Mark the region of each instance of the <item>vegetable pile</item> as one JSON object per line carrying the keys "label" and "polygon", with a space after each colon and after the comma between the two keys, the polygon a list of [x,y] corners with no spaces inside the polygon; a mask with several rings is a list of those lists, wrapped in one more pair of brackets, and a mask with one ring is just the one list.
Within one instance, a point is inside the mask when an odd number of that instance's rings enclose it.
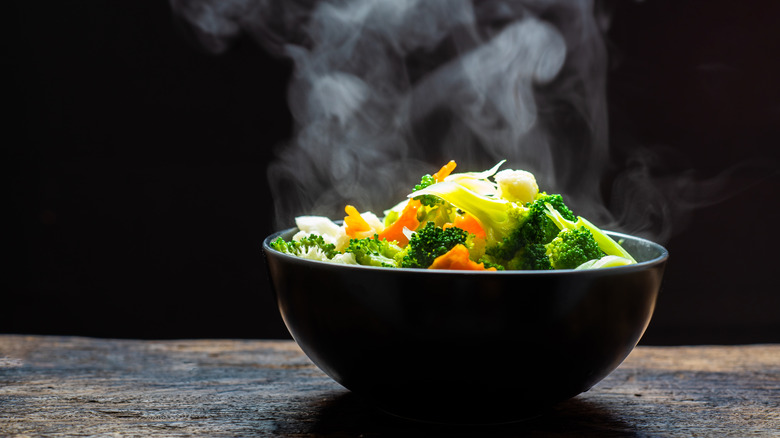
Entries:
{"label": "vegetable pile", "polygon": [[448,269],[463,270],[524,270],[589,269],[619,266],[636,263],[635,259],[617,242],[587,220],[574,214],[565,204],[561,195],[540,192],[533,174],[524,170],[499,169],[504,161],[483,172],[452,173],[457,164],[452,160],[433,175],[424,175],[405,200],[385,212],[384,220],[369,212],[360,213],[354,206],[346,205],[343,225],[338,225],[326,217],[312,216],[296,217],[296,224],[299,230],[289,242],[279,237],[270,246],[278,251],[304,258],[329,262],[393,268]]}

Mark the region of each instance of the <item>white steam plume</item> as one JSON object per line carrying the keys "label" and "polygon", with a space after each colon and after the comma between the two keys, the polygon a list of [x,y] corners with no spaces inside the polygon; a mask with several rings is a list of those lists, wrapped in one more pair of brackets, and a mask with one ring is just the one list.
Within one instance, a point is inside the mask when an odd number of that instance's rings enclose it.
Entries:
{"label": "white steam plume", "polygon": [[[606,52],[602,35],[608,16],[591,0],[485,0],[170,0],[174,11],[206,49],[218,54],[226,50],[237,36],[249,35],[274,54],[292,59],[296,68],[289,87],[289,104],[296,126],[295,137],[278,151],[278,159],[269,165],[268,178],[274,197],[277,226],[288,227],[297,214],[320,214],[340,219],[345,203],[377,212],[403,197],[424,173],[432,171],[452,157],[464,169],[478,170],[506,158],[509,166],[534,171],[544,190],[563,193],[573,210],[611,229],[620,229],[664,242],[684,225],[691,210],[718,202],[735,193],[725,185],[740,166],[704,181],[691,172],[670,175],[663,159],[646,148],[636,147],[619,163],[612,163],[608,143],[606,87]],[[613,173],[612,187],[607,187],[611,214],[601,196],[605,173]]]}
{"label": "white steam plume", "polygon": [[545,189],[566,194],[570,204],[580,213],[600,220],[608,217],[601,200],[599,183],[608,162],[605,76],[606,54],[592,0],[567,0],[525,1],[491,0],[322,0],[318,1],[222,0],[171,0],[175,14],[188,23],[205,48],[221,53],[241,32],[252,36],[270,51],[293,60],[296,68],[289,88],[289,105],[296,122],[296,137],[280,151],[278,160],[269,166],[268,174],[275,201],[277,224],[287,227],[298,214],[322,214],[337,218],[343,216],[343,206],[350,202],[362,210],[381,211],[408,191],[422,175],[453,157],[463,169],[477,170],[507,158],[507,166],[534,171]]}

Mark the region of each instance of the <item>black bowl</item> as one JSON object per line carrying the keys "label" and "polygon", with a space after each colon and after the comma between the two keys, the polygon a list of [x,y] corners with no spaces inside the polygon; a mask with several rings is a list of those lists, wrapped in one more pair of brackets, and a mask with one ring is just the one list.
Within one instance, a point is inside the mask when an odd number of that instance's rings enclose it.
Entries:
{"label": "black bowl", "polygon": [[634,348],[651,320],[668,253],[661,245],[636,237],[611,232],[640,263],[628,266],[578,271],[455,271],[381,268],[342,265],[302,259],[272,250],[268,244],[280,236],[288,240],[298,229],[293,228],[270,235],[262,244],[280,313],[294,340],[320,369],[345,387],[384,410],[402,417],[438,422],[477,423],[514,421],[537,415],[542,410],[587,390],[614,370]]}

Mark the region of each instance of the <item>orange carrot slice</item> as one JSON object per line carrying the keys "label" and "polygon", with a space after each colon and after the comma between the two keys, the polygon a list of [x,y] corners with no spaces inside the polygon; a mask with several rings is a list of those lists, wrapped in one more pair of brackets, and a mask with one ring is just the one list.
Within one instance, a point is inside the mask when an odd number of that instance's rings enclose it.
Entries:
{"label": "orange carrot slice", "polygon": [[481,270],[496,271],[495,267],[487,268],[486,269],[483,263],[477,263],[469,259],[469,253],[467,248],[463,244],[458,244],[446,253],[436,258],[429,269],[471,270]]}
{"label": "orange carrot slice", "polygon": [[463,215],[457,215],[452,225],[453,226],[463,229],[469,233],[474,235],[479,238],[486,238],[486,233],[478,220],[473,216],[467,213]]}
{"label": "orange carrot slice", "polygon": [[347,215],[344,219],[346,233],[349,237],[353,238],[360,232],[370,231],[371,229],[370,225],[363,218],[355,207],[351,205],[348,205],[344,208]]}
{"label": "orange carrot slice", "polygon": [[441,182],[454,170],[456,166],[456,161],[452,160],[445,165],[437,172],[433,176],[436,182]]}
{"label": "orange carrot slice", "polygon": [[379,240],[386,239],[389,241],[396,241],[400,247],[405,247],[409,240],[403,232],[404,227],[414,231],[419,226],[419,222],[417,219],[417,211],[421,205],[420,201],[411,199],[402,211],[398,219],[390,225],[385,228],[382,232],[378,233]]}

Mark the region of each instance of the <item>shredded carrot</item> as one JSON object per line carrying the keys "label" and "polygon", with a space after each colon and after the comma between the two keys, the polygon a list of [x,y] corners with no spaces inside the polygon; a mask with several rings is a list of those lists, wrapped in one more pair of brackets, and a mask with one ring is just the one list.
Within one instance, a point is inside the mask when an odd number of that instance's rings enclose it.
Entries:
{"label": "shredded carrot", "polygon": [[444,229],[454,226],[464,230],[471,234],[473,234],[479,238],[486,238],[486,233],[478,220],[473,216],[467,213],[465,215],[457,215],[453,223],[448,223],[443,226]]}
{"label": "shredded carrot", "polygon": [[355,237],[357,233],[371,230],[371,226],[363,218],[355,207],[351,205],[348,205],[344,208],[347,215],[344,219],[346,234],[350,237]]}
{"label": "shredded carrot", "polygon": [[403,232],[404,227],[414,231],[419,226],[419,222],[417,218],[417,210],[421,205],[421,201],[410,199],[401,213],[398,219],[377,235],[379,239],[386,239],[389,241],[396,241],[399,246],[404,247],[408,243],[408,239]]}
{"label": "shredded carrot", "polygon": [[487,268],[486,269],[483,263],[477,263],[469,259],[469,253],[467,248],[463,244],[458,244],[446,253],[436,258],[429,269],[440,269],[463,270],[481,270],[496,271],[495,267]]}
{"label": "shredded carrot", "polygon": [[441,182],[454,170],[456,166],[456,161],[452,160],[445,165],[436,173],[433,176],[436,182]]}

